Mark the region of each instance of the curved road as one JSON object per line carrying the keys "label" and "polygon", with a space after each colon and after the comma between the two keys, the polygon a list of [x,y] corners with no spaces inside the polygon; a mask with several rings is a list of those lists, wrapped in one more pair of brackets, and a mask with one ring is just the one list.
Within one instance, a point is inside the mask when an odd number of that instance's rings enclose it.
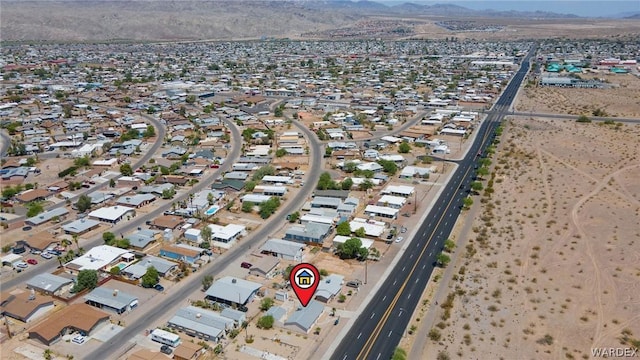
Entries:
{"label": "curved road", "polygon": [[478,158],[476,154],[482,153],[492,142],[495,135],[495,130],[507,112],[529,68],[529,58],[535,51],[535,45],[522,63],[521,67],[478,129],[478,133],[465,156],[443,189],[441,195],[436,201],[425,222],[421,224],[414,237],[392,272],[384,281],[378,291],[360,314],[333,353],[331,359],[345,360],[360,359],[390,359],[400,341],[435,266],[436,257],[442,249],[442,245],[453,229],[474,174],[473,168]]}
{"label": "curved road", "polygon": [[[7,281],[2,280],[2,286],[4,290],[20,284],[36,274],[53,271],[59,264],[55,259],[45,261],[41,261],[39,266],[33,269],[37,271],[23,271]],[[136,229],[147,221],[152,219],[162,214],[167,209],[163,207],[159,207],[151,212],[138,216],[127,222],[121,222],[110,230],[115,234],[127,233]],[[230,168],[233,161],[226,161],[210,175],[204,178],[186,192],[175,197],[172,201],[176,202],[184,200],[188,200],[190,193],[194,193],[209,187],[215,178]],[[239,131],[235,125],[229,121],[225,121],[232,133],[233,139],[239,139],[240,141],[234,141],[234,145],[232,150],[227,159],[235,159],[239,157],[241,148],[241,136]],[[86,249],[88,249],[104,243],[101,235],[79,244]],[[135,166],[143,164],[144,157]]]}
{"label": "curved road", "polygon": [[[166,133],[166,128],[156,119],[145,114],[138,114],[153,124],[157,130],[156,133],[156,141],[146,153],[131,166],[134,170],[147,163],[152,158],[163,143]],[[73,202],[77,201],[80,196],[90,194],[108,186],[108,182],[104,182],[78,194],[69,200]],[[45,211],[66,206],[66,201],[63,201],[46,207]],[[23,215],[12,219],[7,222],[11,223],[24,220],[27,218]]]}
{"label": "curved road", "polygon": [[[83,358],[92,360],[118,358],[128,342],[149,327],[149,324],[167,316],[166,309],[171,308],[182,302],[191,294],[198,291],[201,287],[201,282],[205,275],[216,275],[232,263],[236,261],[243,255],[249,252],[251,248],[259,244],[274,233],[279,230],[285,220],[286,215],[296,211],[306,198],[310,196],[315,186],[315,181],[320,175],[322,156],[323,152],[318,150],[323,146],[309,129],[294,121],[295,126],[305,134],[311,146],[309,170],[306,175],[308,181],[293,198],[287,201],[285,206],[272,216],[273,221],[268,221],[260,228],[234,246],[228,251],[217,258],[202,271],[192,274],[180,283],[179,290],[174,288],[169,290],[162,307],[145,307],[143,303],[136,311],[145,313],[139,318],[145,320],[130,324],[108,342],[99,346],[89,353],[83,355]],[[242,138],[237,130],[234,134],[234,139],[238,139],[238,146],[233,147],[238,149]],[[231,165],[232,161],[225,161],[225,165]]]}

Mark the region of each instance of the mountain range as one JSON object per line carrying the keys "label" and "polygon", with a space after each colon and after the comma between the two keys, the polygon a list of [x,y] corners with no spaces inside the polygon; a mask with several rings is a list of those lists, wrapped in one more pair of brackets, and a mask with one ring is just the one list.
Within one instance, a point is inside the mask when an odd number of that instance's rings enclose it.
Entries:
{"label": "mountain range", "polygon": [[431,5],[407,2],[388,5],[376,1],[320,0],[218,0],[214,1],[180,0],[169,1],[137,0],[129,1],[107,0],[47,1],[3,0],[0,15],[0,29],[3,41],[89,41],[122,40],[148,41],[161,40],[195,40],[252,39],[264,37],[294,37],[303,33],[315,33],[353,26],[359,21],[380,17],[403,18],[437,18],[446,20],[450,18],[555,19],[576,19],[577,15],[539,11],[479,10],[448,3]]}

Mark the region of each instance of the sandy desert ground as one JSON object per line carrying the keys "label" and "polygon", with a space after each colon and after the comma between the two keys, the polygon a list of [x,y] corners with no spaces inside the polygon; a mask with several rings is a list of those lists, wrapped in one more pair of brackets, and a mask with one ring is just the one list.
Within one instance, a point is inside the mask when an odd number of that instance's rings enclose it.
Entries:
{"label": "sandy desert ground", "polygon": [[[429,329],[427,339],[413,339],[426,358],[503,359],[590,359],[594,347],[638,347],[640,334],[640,184],[637,180],[640,175],[640,125],[610,125],[546,119],[512,119],[507,122],[492,165],[492,173],[483,181],[485,189],[473,199],[480,207],[464,247],[459,248],[452,279],[445,289],[444,301],[432,308],[436,316]],[[429,288],[424,296],[431,296]]]}
{"label": "sandy desert ground", "polygon": [[640,78],[630,74],[613,74],[602,72],[595,74],[581,74],[582,79],[601,79],[613,87],[602,89],[582,89],[547,87],[525,87],[515,107],[516,111],[533,111],[547,113],[565,113],[591,116],[596,109],[604,110],[608,116],[640,118]]}

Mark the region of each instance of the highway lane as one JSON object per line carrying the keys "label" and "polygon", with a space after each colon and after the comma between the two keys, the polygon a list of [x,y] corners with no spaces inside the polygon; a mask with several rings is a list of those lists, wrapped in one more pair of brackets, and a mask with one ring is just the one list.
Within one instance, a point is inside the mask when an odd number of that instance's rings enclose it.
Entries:
{"label": "highway lane", "polygon": [[[142,157],[132,164],[132,168],[135,170],[148,162],[162,145],[166,134],[166,127],[160,123],[157,119],[145,114],[138,114],[153,124],[156,129],[156,140],[152,146],[150,147]],[[80,196],[90,194],[108,186],[109,182],[104,182],[106,183],[99,184],[87,190],[78,194],[69,200],[72,202],[76,202]],[[45,207],[45,211],[66,206],[66,202],[65,201]],[[25,220],[27,216],[20,216],[7,221],[10,223]]]}
{"label": "highway lane", "polygon": [[[322,169],[320,165],[322,160],[323,146],[309,129],[294,121],[294,125],[307,136],[311,148],[310,155],[310,164],[306,183],[295,196],[286,202],[284,206],[258,229],[215,260],[201,271],[192,274],[177,285],[178,289],[169,289],[162,306],[154,307],[146,307],[143,303],[135,311],[144,312],[143,321],[129,324],[126,328],[107,342],[99,346],[89,353],[81,356],[86,359],[97,360],[115,358],[120,355],[127,343],[150,326],[154,322],[168,315],[166,309],[172,308],[185,300],[191,294],[200,290],[203,276],[210,274],[215,277],[226,268],[274,233],[284,224],[286,215],[298,210],[300,206],[311,194]],[[241,139],[239,134],[234,134],[234,139]],[[231,160],[224,164],[232,164]]]}
{"label": "highway lane", "polygon": [[[171,201],[176,202],[187,200],[190,193],[194,193],[209,187],[214,180],[225,171],[229,170],[234,160],[239,157],[241,148],[241,135],[235,124],[230,121],[226,121],[234,140],[234,145],[231,151],[227,157],[228,160],[218,169],[210,175],[202,179],[187,192],[178,195]],[[55,258],[48,260],[41,259],[38,265],[20,273],[8,280],[2,282],[2,287],[7,290],[24,282],[28,279],[40,273],[51,272],[60,264]],[[168,209],[164,207],[160,207],[146,214],[137,216],[127,222],[122,222],[110,230],[115,234],[127,233],[132,231],[145,224],[146,220],[151,220],[160,215]],[[88,249],[104,243],[101,235],[79,244],[84,248]]]}
{"label": "highway lane", "polygon": [[461,210],[463,200],[474,174],[473,167],[477,159],[476,154],[484,152],[493,140],[495,130],[505,114],[529,68],[529,57],[536,51],[533,47],[519,69],[478,130],[478,134],[463,160],[461,160],[451,179],[445,186],[441,195],[436,201],[427,219],[420,227],[408,248],[402,255],[393,272],[383,283],[373,300],[366,306],[333,354],[331,359],[389,359],[403,335],[412,314],[435,266],[435,258],[442,248],[443,243],[448,237]]}

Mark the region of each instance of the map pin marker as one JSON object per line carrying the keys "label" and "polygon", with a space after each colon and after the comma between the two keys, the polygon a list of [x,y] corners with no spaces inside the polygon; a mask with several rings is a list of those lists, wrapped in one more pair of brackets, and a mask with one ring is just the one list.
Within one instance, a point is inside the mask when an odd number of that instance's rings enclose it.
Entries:
{"label": "map pin marker", "polygon": [[307,263],[300,263],[293,268],[289,276],[290,283],[295,293],[304,308],[306,307],[312,298],[320,282],[320,275],[318,270],[314,265]]}

